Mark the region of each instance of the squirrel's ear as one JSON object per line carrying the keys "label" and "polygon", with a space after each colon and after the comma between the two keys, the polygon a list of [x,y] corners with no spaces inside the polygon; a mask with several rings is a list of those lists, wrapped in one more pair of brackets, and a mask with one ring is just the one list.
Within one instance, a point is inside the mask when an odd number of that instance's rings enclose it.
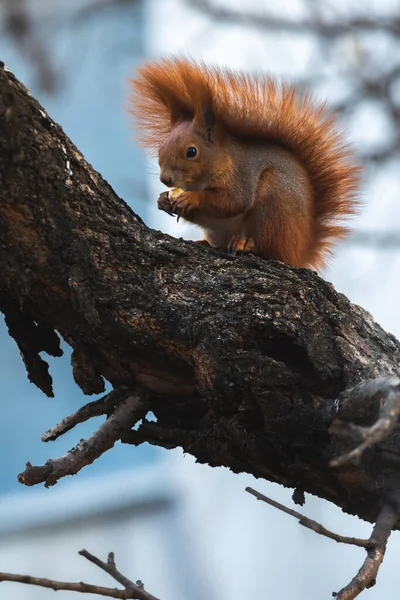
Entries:
{"label": "squirrel's ear", "polygon": [[194,122],[199,131],[207,135],[207,138],[210,143],[212,141],[213,133],[216,122],[215,115],[211,105],[208,103],[203,105],[201,109],[195,116]]}
{"label": "squirrel's ear", "polygon": [[168,109],[170,116],[170,121],[171,127],[173,127],[184,121],[191,121],[192,117],[189,111],[186,111],[180,104],[172,102],[168,102]]}
{"label": "squirrel's ear", "polygon": [[202,113],[204,128],[207,130],[211,130],[215,125],[215,116],[212,107],[208,104],[203,107],[203,109]]}
{"label": "squirrel's ear", "polygon": [[193,114],[182,106],[179,102],[175,102],[170,99],[164,103],[168,106],[169,117],[171,128],[176,126],[184,121],[191,121],[193,118]]}

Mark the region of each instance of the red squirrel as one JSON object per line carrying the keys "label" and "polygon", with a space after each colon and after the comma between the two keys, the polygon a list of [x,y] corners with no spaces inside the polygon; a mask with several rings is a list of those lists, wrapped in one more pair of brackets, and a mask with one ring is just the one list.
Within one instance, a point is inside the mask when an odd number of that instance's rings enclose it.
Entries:
{"label": "red squirrel", "polygon": [[293,85],[279,84],[273,79],[195,63],[182,59],[164,59],[145,64],[131,81],[133,92],[133,112],[139,123],[142,144],[158,155],[161,181],[172,190],[161,194],[158,203],[159,208],[202,227],[205,239],[211,246],[226,248],[233,252],[253,252],[264,258],[277,260],[301,267],[321,268],[330,252],[333,243],[348,232],[342,220],[355,213],[358,207],[357,190],[360,170],[335,123],[334,117],[325,113],[323,104],[316,103],[308,94],[299,94]]}

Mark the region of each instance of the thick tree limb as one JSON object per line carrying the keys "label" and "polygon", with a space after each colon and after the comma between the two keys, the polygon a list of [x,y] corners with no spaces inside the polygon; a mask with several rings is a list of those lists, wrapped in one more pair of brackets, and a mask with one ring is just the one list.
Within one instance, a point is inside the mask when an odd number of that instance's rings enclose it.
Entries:
{"label": "thick tree limb", "polygon": [[157,598],[144,590],[143,584],[140,582],[135,583],[124,576],[116,569],[113,552],[109,554],[107,564],[83,549],[78,553],[106,572],[117,581],[124,586],[124,590],[88,584],[83,582],[63,582],[48,579],[10,573],[0,573],[0,583],[5,581],[21,583],[52,589],[55,591],[72,591],[80,593],[95,594],[102,596],[123,600],[158,600]]}
{"label": "thick tree limb", "polygon": [[[134,444],[145,441],[167,447],[181,447],[202,462],[226,466],[236,472],[245,472],[323,497],[373,523],[378,518],[384,497],[400,487],[400,430],[397,422],[387,438],[364,451],[359,465],[349,462],[333,470],[329,463],[355,448],[359,440],[333,436],[328,432],[334,418],[341,417],[337,397],[365,380],[397,376],[400,362],[400,343],[380,328],[364,310],[352,304],[313,272],[250,256],[233,257],[224,252],[177,240],[147,228],[88,164],[66,136],[10,72],[0,67],[0,289],[7,299],[6,315],[18,310],[29,323],[45,325],[54,342],[57,331],[73,348],[72,368],[77,384],[87,393],[100,393],[107,379],[114,388],[131,388],[156,416],[156,422],[143,421],[137,431],[118,430],[118,438]],[[25,355],[36,358],[41,351],[53,352],[55,342],[40,349],[33,335],[22,339]],[[29,469],[23,477],[27,482],[54,481],[54,470],[48,466],[38,476]],[[365,424],[357,401],[352,423],[370,428],[379,411]],[[82,413],[59,427],[60,433],[82,417]]]}

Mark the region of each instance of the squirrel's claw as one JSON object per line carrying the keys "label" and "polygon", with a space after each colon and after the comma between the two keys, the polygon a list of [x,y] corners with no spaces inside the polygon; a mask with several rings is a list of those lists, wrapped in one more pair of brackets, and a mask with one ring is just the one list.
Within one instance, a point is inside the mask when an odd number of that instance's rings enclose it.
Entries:
{"label": "squirrel's claw", "polygon": [[241,235],[237,235],[232,237],[228,245],[228,251],[234,255],[235,255],[239,252],[246,253],[250,253],[257,254],[258,252],[255,242],[252,238],[243,236]]}
{"label": "squirrel's claw", "polygon": [[174,198],[169,200],[171,205],[173,214],[177,214],[178,220],[181,217],[185,218],[189,216],[191,212],[197,208],[199,204],[198,194],[194,192],[184,192],[178,196]]}

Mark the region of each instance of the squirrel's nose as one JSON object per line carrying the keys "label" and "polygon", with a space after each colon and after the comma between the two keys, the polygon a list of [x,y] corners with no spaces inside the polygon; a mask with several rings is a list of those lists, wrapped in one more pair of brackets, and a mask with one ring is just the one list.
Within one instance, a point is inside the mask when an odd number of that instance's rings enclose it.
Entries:
{"label": "squirrel's nose", "polygon": [[168,187],[170,187],[173,185],[172,178],[170,175],[161,174],[160,179],[161,182]]}

